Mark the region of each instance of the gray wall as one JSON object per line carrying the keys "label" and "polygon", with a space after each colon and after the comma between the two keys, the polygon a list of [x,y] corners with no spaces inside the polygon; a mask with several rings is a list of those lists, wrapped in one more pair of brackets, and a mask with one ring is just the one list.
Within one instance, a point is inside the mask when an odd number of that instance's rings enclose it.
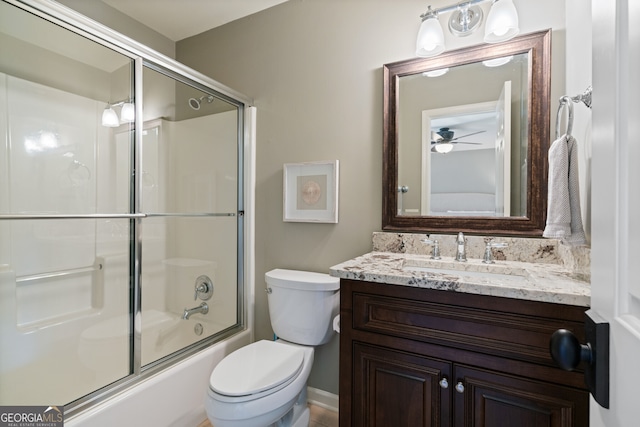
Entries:
{"label": "gray wall", "polygon": [[[332,265],[369,251],[371,232],[381,229],[382,64],[412,58],[420,16],[429,4],[421,0],[291,0],[278,6],[182,41],[177,44],[110,8],[97,0],[58,0],[63,3],[169,56],[176,56],[178,60],[253,98],[258,109],[257,144],[256,338],[271,339],[271,332],[263,278],[266,271],[277,267],[325,271]],[[573,95],[579,93],[591,82],[590,31],[590,2],[583,0],[516,0],[522,34],[552,27],[552,101],[567,93]],[[341,164],[340,195],[340,216],[338,224],[282,223],[282,163],[339,159]],[[584,226],[589,234],[590,164],[590,112],[581,107],[576,109],[574,132],[582,142],[580,160]],[[310,385],[334,393],[338,391],[338,339],[317,350]],[[454,38],[445,31],[447,50],[481,43],[481,32],[466,38]],[[556,106],[553,101],[550,113],[553,136]],[[431,7],[453,4],[453,1],[434,0]]]}
{"label": "gray wall", "polygon": [[152,29],[122,13],[99,0],[55,0],[58,2],[114,30],[131,38],[136,41],[154,49],[168,57],[175,58],[175,43],[170,39],[164,36]]}
{"label": "gray wall", "polygon": [[[272,337],[264,285],[264,272],[274,268],[288,268],[324,272],[333,265],[371,250],[371,232],[381,230],[382,129],[382,64],[413,58],[420,15],[428,6],[423,0],[290,0],[277,6],[177,43],[176,56],[178,60],[253,98],[257,107],[256,279],[256,339],[268,339]],[[334,159],[340,160],[339,224],[286,223],[282,221],[282,167],[284,163]],[[553,27],[554,73],[553,100],[564,92],[564,2],[547,0],[535,2],[516,1],[522,33]],[[338,392],[338,338],[318,349],[309,385],[334,393]],[[482,35],[478,34],[465,39],[446,38],[449,49],[480,43]],[[433,8],[443,3],[434,1]]]}

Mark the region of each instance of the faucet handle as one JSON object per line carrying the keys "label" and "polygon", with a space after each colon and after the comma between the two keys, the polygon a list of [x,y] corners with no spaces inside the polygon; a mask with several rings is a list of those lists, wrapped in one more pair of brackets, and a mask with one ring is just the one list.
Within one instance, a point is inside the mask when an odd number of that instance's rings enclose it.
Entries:
{"label": "faucet handle", "polygon": [[437,260],[441,259],[440,253],[439,244],[438,240],[434,239],[428,239],[426,238],[421,240],[422,243],[432,245],[432,252],[431,259]]}
{"label": "faucet handle", "polygon": [[504,242],[487,242],[487,246],[488,245],[492,248],[504,248],[508,247],[508,244]]}
{"label": "faucet handle", "polygon": [[209,277],[205,275],[200,275],[196,280],[195,287],[194,300],[197,300],[199,298],[204,301],[209,300],[213,294],[214,290],[212,281]]}
{"label": "faucet handle", "polygon": [[482,262],[486,264],[491,264],[495,262],[493,256],[491,249],[494,248],[503,248],[508,247],[508,244],[503,242],[497,242],[487,241],[486,244],[485,250]]}

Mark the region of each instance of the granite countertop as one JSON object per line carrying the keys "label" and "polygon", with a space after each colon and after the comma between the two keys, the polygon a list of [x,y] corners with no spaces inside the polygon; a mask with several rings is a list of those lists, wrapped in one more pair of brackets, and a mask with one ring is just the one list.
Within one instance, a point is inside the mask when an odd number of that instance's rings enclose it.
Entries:
{"label": "granite countertop", "polygon": [[[330,275],[340,278],[450,291],[563,304],[590,307],[590,285],[588,277],[574,272],[560,264],[525,262],[506,260],[487,265],[482,263],[479,259],[470,259],[465,263],[455,262],[452,257],[444,257],[439,261],[430,260],[428,255],[374,251],[334,266],[330,268]],[[490,276],[483,276],[483,272]]]}

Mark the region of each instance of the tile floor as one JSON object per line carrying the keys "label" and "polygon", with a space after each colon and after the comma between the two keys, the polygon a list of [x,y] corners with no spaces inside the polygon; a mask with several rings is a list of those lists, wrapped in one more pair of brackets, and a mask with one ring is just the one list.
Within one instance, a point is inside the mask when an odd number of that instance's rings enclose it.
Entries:
{"label": "tile floor", "polygon": [[[319,406],[314,405],[310,405],[310,422],[309,427],[338,427],[339,424],[338,419],[338,413],[331,410],[325,409]],[[208,420],[201,423],[196,427],[212,427]]]}

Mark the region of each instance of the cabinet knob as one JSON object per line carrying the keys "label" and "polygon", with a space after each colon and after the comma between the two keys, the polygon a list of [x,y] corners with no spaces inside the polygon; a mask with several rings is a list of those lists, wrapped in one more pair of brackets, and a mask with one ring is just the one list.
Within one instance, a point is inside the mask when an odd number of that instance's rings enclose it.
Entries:
{"label": "cabinet knob", "polygon": [[458,393],[464,393],[465,388],[462,382],[461,381],[456,384],[455,389]]}
{"label": "cabinet knob", "polygon": [[447,389],[449,385],[448,382],[449,381],[445,378],[442,378],[439,382],[439,384],[443,389]]}

